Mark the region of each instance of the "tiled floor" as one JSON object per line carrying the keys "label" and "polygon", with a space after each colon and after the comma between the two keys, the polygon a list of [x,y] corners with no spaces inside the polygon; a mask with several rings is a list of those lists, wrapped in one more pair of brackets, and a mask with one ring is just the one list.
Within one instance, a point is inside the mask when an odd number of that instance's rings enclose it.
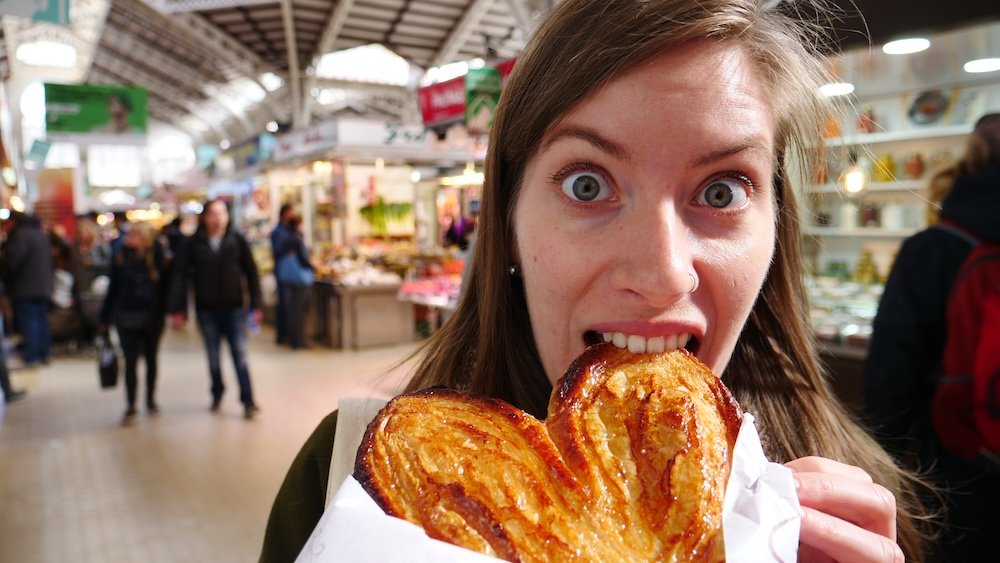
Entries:
{"label": "tiled floor", "polygon": [[162,413],[152,418],[142,413],[136,424],[125,428],[118,424],[124,409],[123,389],[99,390],[94,358],[57,357],[51,365],[31,373],[14,371],[14,384],[29,390],[27,398],[6,408],[0,405],[0,562],[248,562],[257,560],[269,507],[291,460],[312,429],[344,396],[389,395],[401,384],[404,370],[391,367],[415,349],[417,344],[350,352],[312,349],[296,352],[274,346],[267,330],[251,338],[250,365],[256,398],[262,410],[257,420],[244,421],[229,357],[224,353],[223,367],[227,390],[221,414],[210,414],[207,369],[197,330],[192,327],[168,332],[161,347],[158,398]]}

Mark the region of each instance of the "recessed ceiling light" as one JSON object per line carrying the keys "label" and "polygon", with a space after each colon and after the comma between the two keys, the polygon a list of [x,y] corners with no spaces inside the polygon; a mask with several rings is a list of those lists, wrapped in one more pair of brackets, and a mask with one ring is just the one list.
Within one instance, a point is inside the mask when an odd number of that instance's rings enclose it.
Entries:
{"label": "recessed ceiling light", "polygon": [[18,60],[27,65],[72,68],[76,66],[77,60],[77,50],[71,45],[58,41],[40,40],[21,44],[17,47],[15,56]]}
{"label": "recessed ceiling light", "polygon": [[844,96],[853,93],[855,89],[854,85],[850,83],[840,82],[834,82],[832,83],[825,84],[820,87],[820,93],[827,97]]}
{"label": "recessed ceiling light", "polygon": [[1000,58],[984,58],[968,61],[963,66],[964,70],[969,73],[982,73],[1000,70]]}
{"label": "recessed ceiling light", "polygon": [[929,48],[930,44],[930,40],[923,38],[906,38],[888,42],[883,45],[882,49],[885,54],[896,55],[909,54],[923,51]]}

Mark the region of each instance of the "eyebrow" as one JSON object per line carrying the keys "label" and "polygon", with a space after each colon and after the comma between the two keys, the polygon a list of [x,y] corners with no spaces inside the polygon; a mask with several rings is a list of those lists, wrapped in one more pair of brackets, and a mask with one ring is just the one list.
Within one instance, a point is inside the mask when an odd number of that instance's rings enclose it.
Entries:
{"label": "eyebrow", "polygon": [[597,133],[587,129],[579,127],[565,127],[557,130],[544,142],[542,148],[547,148],[562,138],[573,138],[583,140],[598,149],[620,160],[630,161],[630,152],[623,145],[602,136]]}
{"label": "eyebrow", "polygon": [[747,137],[741,141],[728,147],[718,150],[710,152],[698,158],[692,163],[692,167],[697,167],[706,165],[749,150],[762,150],[767,151],[767,145],[763,140],[758,137]]}

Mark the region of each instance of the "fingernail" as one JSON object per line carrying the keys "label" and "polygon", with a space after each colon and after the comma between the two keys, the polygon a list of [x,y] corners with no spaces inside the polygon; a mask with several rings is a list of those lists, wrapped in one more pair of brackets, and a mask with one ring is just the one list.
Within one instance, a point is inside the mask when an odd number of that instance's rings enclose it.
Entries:
{"label": "fingernail", "polygon": [[795,489],[797,490],[801,488],[801,482],[798,478],[793,476],[794,486],[795,484]]}

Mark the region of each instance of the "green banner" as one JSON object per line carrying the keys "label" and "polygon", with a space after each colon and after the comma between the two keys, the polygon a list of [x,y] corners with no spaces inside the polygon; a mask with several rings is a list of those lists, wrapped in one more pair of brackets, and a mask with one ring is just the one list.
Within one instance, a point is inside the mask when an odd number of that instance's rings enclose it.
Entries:
{"label": "green banner", "polygon": [[465,76],[466,100],[466,124],[470,132],[485,133],[490,130],[493,118],[500,96],[500,73],[495,69],[482,68],[478,69],[470,69]]}
{"label": "green banner", "polygon": [[131,136],[144,135],[147,130],[147,90],[140,88],[103,85],[77,84],[75,85],[44,83],[47,133],[91,134]]}
{"label": "green banner", "polygon": [[71,24],[69,12],[70,0],[0,0],[0,14],[24,17],[36,21],[67,25]]}

